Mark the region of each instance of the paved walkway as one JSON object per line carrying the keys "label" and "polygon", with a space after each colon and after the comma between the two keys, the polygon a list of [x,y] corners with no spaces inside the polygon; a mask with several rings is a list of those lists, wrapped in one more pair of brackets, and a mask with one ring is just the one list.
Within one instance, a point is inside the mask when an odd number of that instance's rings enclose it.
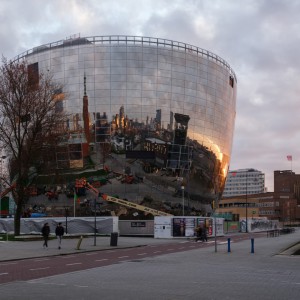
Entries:
{"label": "paved walkway", "polygon": [[[110,237],[97,237],[95,247],[93,237],[83,239],[80,250],[76,250],[78,239],[64,239],[61,250],[57,250],[57,240],[50,240],[48,250],[43,249],[42,241],[12,242],[0,241],[0,265],[5,265],[5,260],[28,258],[65,254],[83,251],[90,251],[147,245],[142,251],[146,253],[150,249],[156,248],[154,244],[167,243],[184,243],[178,247],[187,250],[181,252],[163,253],[154,257],[142,256],[138,259],[130,259],[98,268],[96,267],[54,276],[49,276],[34,280],[13,282],[1,285],[1,299],[25,300],[53,299],[83,299],[94,300],[103,299],[110,300],[121,299],[126,300],[139,299],[146,300],[161,299],[165,300],[202,299],[219,300],[217,299],[244,300],[262,299],[267,300],[298,300],[300,293],[300,255],[290,256],[292,251],[288,250],[282,253],[286,249],[300,242],[300,228],[295,233],[268,238],[266,234],[239,234],[232,236],[231,253],[227,252],[227,236],[217,241],[217,254],[214,250],[214,240],[209,240],[205,247],[186,239],[160,239],[136,237],[119,237],[117,247],[110,247]],[[255,254],[250,253],[251,238],[254,238]]]}
{"label": "paved walkway", "polygon": [[117,246],[110,246],[111,239],[110,236],[97,236],[95,241],[94,237],[84,237],[80,243],[80,237],[63,238],[60,251],[58,248],[58,242],[55,238],[48,241],[48,249],[43,249],[43,240],[11,241],[0,240],[0,261],[4,261],[18,259],[40,257],[75,253],[91,251],[96,251],[115,248],[137,247],[150,244],[171,242],[168,240],[163,240],[151,238],[137,237],[118,237]]}
{"label": "paved walkway", "polygon": [[[76,253],[90,251],[96,251],[109,249],[135,247],[157,244],[176,243],[188,242],[188,239],[156,239],[149,237],[118,237],[117,246],[110,246],[111,239],[110,236],[97,236],[96,239],[93,237],[84,237],[80,243],[80,238],[64,238],[62,242],[62,249],[58,250],[58,244],[56,239],[50,240],[48,249],[43,249],[43,240],[31,241],[10,241],[0,240],[0,261],[49,256]],[[297,249],[300,249],[300,229],[297,229],[294,233],[275,237],[268,238],[266,234],[262,236],[259,234],[249,234],[249,252],[250,250],[250,242],[251,238],[254,238],[254,245],[255,253],[261,253],[262,250],[265,255],[272,255],[280,253],[288,248],[283,254],[289,255]],[[227,252],[227,238],[229,235],[222,239],[217,238],[217,251],[222,252]],[[231,245],[231,251],[233,252],[239,249],[239,243],[233,242]],[[293,248],[289,248],[297,243],[298,245]],[[239,236],[245,236],[245,234],[236,234]],[[214,243],[210,242],[211,246],[214,247]],[[212,237],[211,241],[215,241]]]}

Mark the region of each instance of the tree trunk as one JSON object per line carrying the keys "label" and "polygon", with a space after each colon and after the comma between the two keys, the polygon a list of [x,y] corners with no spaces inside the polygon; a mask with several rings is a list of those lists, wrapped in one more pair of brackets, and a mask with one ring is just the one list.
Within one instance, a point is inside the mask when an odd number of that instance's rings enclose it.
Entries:
{"label": "tree trunk", "polygon": [[19,177],[17,180],[17,184],[15,196],[17,206],[14,218],[14,226],[15,224],[14,232],[15,236],[16,236],[20,235],[21,231],[20,229],[21,225],[21,220],[24,202],[24,191],[26,186],[23,182],[27,182],[27,178],[21,175],[22,174],[20,170],[19,173]]}
{"label": "tree trunk", "polygon": [[21,204],[20,202],[22,201],[17,201],[17,207],[15,212],[14,221],[14,235],[16,236],[20,235],[20,230],[22,211],[22,205],[19,204]]}

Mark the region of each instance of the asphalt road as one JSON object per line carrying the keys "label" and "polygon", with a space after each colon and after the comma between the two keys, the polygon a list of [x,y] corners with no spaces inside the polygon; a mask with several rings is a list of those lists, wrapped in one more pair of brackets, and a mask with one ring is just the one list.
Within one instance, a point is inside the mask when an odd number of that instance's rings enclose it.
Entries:
{"label": "asphalt road", "polygon": [[[205,242],[195,242],[192,240],[188,241],[184,240],[174,242],[170,241],[162,244],[152,244],[143,246],[120,249],[111,249],[100,251],[93,251],[52,256],[36,257],[28,259],[23,259],[4,261],[0,263],[1,272],[0,275],[0,284],[15,281],[35,279],[50,276],[101,267],[126,261],[130,261],[143,258],[179,252],[188,251],[194,249],[200,249],[211,246],[215,242],[212,240]],[[236,241],[246,238],[245,236],[236,236],[231,240]],[[225,238],[219,238],[217,242],[225,244],[226,243]],[[44,249],[43,251],[47,254],[48,249]]]}
{"label": "asphalt road", "polygon": [[[192,242],[187,240],[160,244],[150,244],[146,246],[124,249],[113,249],[52,257],[35,258],[16,261],[4,261],[0,263],[1,282],[7,282],[0,285],[0,299],[90,299],[188,299],[267,299],[288,299],[293,300],[299,299],[300,291],[300,256],[281,255],[280,252],[293,241],[298,240],[299,231],[294,236],[290,235],[273,238],[260,237],[255,239],[255,253],[250,252],[250,239],[239,236],[232,237],[231,250],[229,254],[226,239],[218,240],[218,251],[214,252],[214,241],[205,244]],[[14,274],[10,280],[3,281],[9,271]]]}

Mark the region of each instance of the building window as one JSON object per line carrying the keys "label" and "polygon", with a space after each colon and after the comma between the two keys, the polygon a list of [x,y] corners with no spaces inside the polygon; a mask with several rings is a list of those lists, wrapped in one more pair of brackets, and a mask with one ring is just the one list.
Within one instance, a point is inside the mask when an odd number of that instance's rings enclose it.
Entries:
{"label": "building window", "polygon": [[234,87],[234,80],[233,76],[229,76],[229,83],[232,88]]}
{"label": "building window", "polygon": [[29,85],[32,87],[37,87],[39,83],[39,69],[38,62],[31,64],[29,64],[27,69],[28,71],[28,77]]}

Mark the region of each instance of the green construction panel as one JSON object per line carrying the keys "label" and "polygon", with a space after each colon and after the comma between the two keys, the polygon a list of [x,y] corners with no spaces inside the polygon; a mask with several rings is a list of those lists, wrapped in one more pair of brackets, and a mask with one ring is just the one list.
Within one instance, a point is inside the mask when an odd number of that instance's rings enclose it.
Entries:
{"label": "green construction panel", "polygon": [[1,200],[1,205],[0,207],[1,215],[7,215],[9,210],[9,197],[3,197]]}

